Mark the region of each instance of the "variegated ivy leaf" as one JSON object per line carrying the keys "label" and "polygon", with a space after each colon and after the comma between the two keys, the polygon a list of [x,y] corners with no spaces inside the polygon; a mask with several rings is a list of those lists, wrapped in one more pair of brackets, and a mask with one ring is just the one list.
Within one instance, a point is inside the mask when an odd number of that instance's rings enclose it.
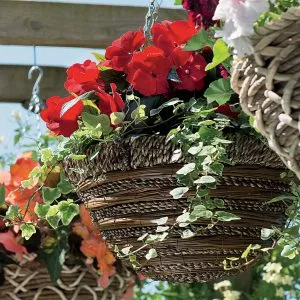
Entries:
{"label": "variegated ivy leaf", "polygon": [[189,188],[187,187],[180,187],[176,188],[171,191],[170,190],[170,195],[175,199],[179,199],[183,197],[185,193],[189,191]]}
{"label": "variegated ivy leaf", "polygon": [[176,172],[176,174],[181,175],[186,175],[190,173],[195,170],[196,164],[194,163],[189,163],[185,165],[180,169]]}
{"label": "variegated ivy leaf", "polygon": [[149,260],[157,257],[158,255],[156,249],[152,248],[152,250],[151,248],[145,256],[146,259]]}
{"label": "variegated ivy leaf", "polygon": [[168,217],[162,217],[162,218],[154,220],[151,221],[151,222],[156,224],[159,225],[163,225],[167,223],[168,219]]}
{"label": "variegated ivy leaf", "polygon": [[20,227],[22,233],[22,237],[26,239],[24,240],[28,240],[30,239],[32,235],[36,233],[36,229],[34,225],[31,223],[24,223],[26,224],[22,224]]}

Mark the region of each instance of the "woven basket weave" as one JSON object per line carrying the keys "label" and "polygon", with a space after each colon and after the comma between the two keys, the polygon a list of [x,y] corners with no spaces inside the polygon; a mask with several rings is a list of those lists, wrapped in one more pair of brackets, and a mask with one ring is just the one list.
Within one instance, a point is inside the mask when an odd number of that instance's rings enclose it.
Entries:
{"label": "woven basket weave", "polygon": [[248,115],[255,117],[256,125],[260,132],[268,139],[270,147],[279,155],[288,168],[295,172],[300,180],[300,77],[300,6],[291,8],[278,19],[256,30],[256,34],[252,38],[252,42],[254,50],[254,54],[248,57],[236,60],[232,77],[232,87],[239,94],[241,107]]}
{"label": "woven basket weave", "polygon": [[[211,229],[203,231],[191,239],[180,239],[180,233],[185,229],[177,228],[165,242],[155,245],[159,257],[146,262],[144,258],[148,248],[137,253],[138,259],[142,260],[143,266],[140,271],[146,276],[155,279],[182,282],[203,282],[231,275],[250,266],[243,266],[238,270],[225,271],[222,262],[227,257],[239,257],[249,244],[271,245],[273,241],[262,241],[259,236],[262,227],[283,226],[285,221],[284,206],[281,202],[264,206],[264,202],[286,191],[288,187],[280,178],[283,165],[279,158],[266,146],[260,142],[246,137],[236,136],[234,142],[228,149],[229,157],[236,165],[232,167],[227,167],[217,189],[212,191],[211,196],[225,199],[225,211],[230,211],[242,217],[241,221],[221,222]],[[90,210],[92,218],[101,230],[103,236],[111,243],[121,247],[129,244],[135,247],[142,246],[136,239],[146,233],[155,233],[156,225],[151,221],[168,215],[170,225],[187,205],[186,197],[175,201],[169,193],[176,185],[176,171],[182,166],[183,160],[173,162],[172,158],[175,147],[172,142],[166,143],[163,136],[142,136],[138,138],[128,138],[116,143],[110,143],[103,147],[97,157],[91,161],[83,161],[65,160],[64,167],[69,178],[77,187],[78,195]],[[195,225],[200,229],[206,227],[207,222],[198,220]],[[261,256],[257,253],[250,253],[254,263]],[[88,150],[87,156],[94,151],[93,147]]]}
{"label": "woven basket weave", "polygon": [[72,267],[64,266],[61,274],[61,278],[57,281],[57,285],[53,285],[46,267],[34,267],[35,255],[25,255],[23,263],[19,266],[15,265],[9,265],[4,268],[5,276],[5,282],[0,288],[0,299],[3,300],[114,300],[120,300],[133,275],[127,269],[123,267],[122,271],[112,277],[108,288],[104,289],[97,286],[98,275],[82,266],[74,266]]}

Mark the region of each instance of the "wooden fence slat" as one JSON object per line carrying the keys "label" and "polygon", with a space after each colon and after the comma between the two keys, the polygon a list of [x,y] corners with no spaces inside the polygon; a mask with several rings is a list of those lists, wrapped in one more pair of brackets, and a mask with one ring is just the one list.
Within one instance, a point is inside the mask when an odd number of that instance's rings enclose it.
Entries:
{"label": "wooden fence slat", "polygon": [[[35,81],[36,76],[33,76],[33,80],[28,80],[27,76],[30,66],[22,66],[0,65],[0,102],[10,102],[23,103],[30,99],[32,92],[32,88]],[[66,96],[68,93],[65,91],[63,86],[66,79],[66,69],[58,67],[43,67],[44,72],[44,76],[41,83],[41,97],[45,100],[53,95]]]}
{"label": "wooden fence slat", "polygon": [[[148,9],[144,7],[116,6],[108,5],[75,4],[19,0],[0,0],[0,44],[7,45],[29,45],[52,46],[65,46],[95,48],[105,48],[111,44],[111,42],[127,31],[132,30],[136,30],[142,27],[145,21],[145,15]],[[186,14],[184,10],[180,9],[171,9],[161,8],[159,12],[159,19],[164,20],[171,20],[186,19]]]}

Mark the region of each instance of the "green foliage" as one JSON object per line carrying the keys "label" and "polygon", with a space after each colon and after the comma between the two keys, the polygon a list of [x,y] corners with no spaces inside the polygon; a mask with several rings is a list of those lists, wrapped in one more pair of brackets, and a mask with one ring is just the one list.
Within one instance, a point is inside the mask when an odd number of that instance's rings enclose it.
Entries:
{"label": "green foliage", "polygon": [[214,45],[212,37],[209,33],[208,31],[201,29],[201,30],[189,40],[184,48],[184,50],[189,51],[195,51],[203,49],[206,46],[210,46],[212,49]]}
{"label": "green foliage", "polygon": [[32,236],[32,235],[36,233],[36,229],[34,225],[35,224],[29,223],[24,223],[22,224],[21,224],[20,228],[22,233],[22,237],[26,239],[27,240],[29,240]]}
{"label": "green foliage", "polygon": [[63,265],[65,261],[65,255],[69,249],[68,240],[68,232],[66,228],[61,228],[56,231],[56,237],[54,238],[48,237],[40,252],[40,258],[46,265],[50,275],[53,283],[56,283],[60,276],[61,271]]}
{"label": "green foliage", "polygon": [[182,5],[182,0],[174,0],[174,5]]}
{"label": "green foliage", "polygon": [[207,65],[205,69],[206,71],[210,70],[214,68],[225,61],[227,59],[230,57],[230,53],[228,47],[222,39],[218,39],[215,43],[213,47],[213,61]]}
{"label": "green foliage", "polygon": [[1,184],[3,185],[0,185],[0,208],[5,202],[5,184]]}
{"label": "green foliage", "polygon": [[61,197],[61,193],[59,189],[58,188],[54,188],[44,187],[42,189],[42,196],[44,200],[47,204],[52,204],[53,202]]}
{"label": "green foliage", "polygon": [[223,79],[225,78],[221,78],[211,83],[205,92],[204,95],[207,99],[208,104],[215,102],[216,102],[220,105],[224,104],[229,101],[231,96],[233,92],[230,85],[230,80],[229,78]]}

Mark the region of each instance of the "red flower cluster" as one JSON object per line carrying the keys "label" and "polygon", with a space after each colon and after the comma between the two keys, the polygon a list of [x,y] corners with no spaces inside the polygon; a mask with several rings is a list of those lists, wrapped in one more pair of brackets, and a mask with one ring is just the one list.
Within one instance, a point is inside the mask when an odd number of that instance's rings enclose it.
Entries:
{"label": "red flower cluster", "polygon": [[204,28],[208,28],[216,22],[212,20],[213,17],[217,6],[219,2],[219,0],[182,0],[182,4],[185,9],[189,11],[189,18],[197,25]]}
{"label": "red flower cluster", "polygon": [[86,60],[83,64],[76,63],[70,67],[67,71],[67,80],[65,83],[65,88],[68,92],[77,94],[78,95],[94,90],[100,90],[104,88],[104,83],[100,79],[100,72],[96,64],[90,60]]}
{"label": "red flower cluster", "polygon": [[[201,54],[182,50],[186,43],[197,31],[193,23],[189,21],[179,21],[171,22],[165,21],[160,24],[155,24],[152,28],[152,45],[146,47],[146,39],[142,31],[132,32],[127,32],[106,49],[106,60],[100,64],[116,71],[125,72],[127,80],[135,90],[145,96],[165,94],[171,91],[182,90],[194,91],[203,89],[204,83],[206,61]],[[78,120],[82,113],[84,104],[82,100],[74,99],[77,96],[93,90],[98,99],[97,103],[101,113],[108,115],[114,112],[118,112],[124,110],[125,104],[117,90],[116,83],[110,83],[112,93],[105,92],[105,85],[101,78],[101,72],[95,62],[88,60],[81,64],[75,64],[67,70],[67,80],[65,84],[66,90],[73,95],[65,98],[56,96],[46,100],[47,108],[41,112],[41,116],[52,133],[68,137],[78,129]],[[179,80],[172,81],[169,77],[171,72],[178,74]]]}
{"label": "red flower cluster", "polygon": [[80,100],[62,115],[61,114],[63,105],[71,101],[75,96],[71,96],[64,98],[60,98],[59,96],[55,96],[50,98],[46,102],[47,108],[40,113],[42,120],[46,122],[47,128],[53,133],[57,135],[62,135],[68,138],[72,133],[78,129],[78,119],[82,112],[83,108],[83,102]]}
{"label": "red flower cluster", "polygon": [[[152,28],[152,44],[140,51],[141,47],[146,41],[143,35],[140,31],[126,33],[118,40],[114,42],[106,51],[105,57],[108,60],[101,64],[111,67],[116,70],[125,72],[127,75],[127,80],[132,86],[136,90],[145,96],[149,96],[168,93],[171,87],[175,89],[194,91],[203,89],[203,79],[206,75],[205,70],[206,63],[203,57],[199,54],[195,55],[194,53],[183,50],[183,47],[190,38],[197,33],[194,24],[188,21],[179,21],[171,22],[165,21],[160,24],[155,24]],[[181,82],[170,84],[168,77],[172,69],[176,70]]]}

